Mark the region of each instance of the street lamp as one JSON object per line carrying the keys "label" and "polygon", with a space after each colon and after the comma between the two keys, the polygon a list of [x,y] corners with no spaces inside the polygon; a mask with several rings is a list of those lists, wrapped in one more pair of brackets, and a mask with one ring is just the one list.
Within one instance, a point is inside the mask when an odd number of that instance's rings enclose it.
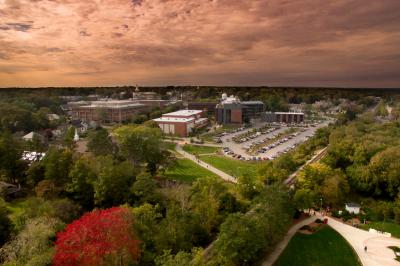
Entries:
{"label": "street lamp", "polygon": [[322,212],[322,200],[323,200],[321,196],[320,201],[320,208]]}

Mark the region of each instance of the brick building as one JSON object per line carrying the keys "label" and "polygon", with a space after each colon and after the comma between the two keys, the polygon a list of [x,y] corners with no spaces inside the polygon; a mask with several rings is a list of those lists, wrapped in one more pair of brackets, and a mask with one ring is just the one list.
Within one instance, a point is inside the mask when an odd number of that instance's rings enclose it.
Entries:
{"label": "brick building", "polygon": [[182,137],[186,137],[196,129],[204,127],[208,124],[208,119],[203,117],[205,113],[201,110],[182,110],[174,112],[165,114],[161,117],[153,120],[158,124],[160,128],[165,134],[169,134],[176,135]]}
{"label": "brick building", "polygon": [[86,122],[93,122],[120,123],[127,120],[131,119],[134,115],[150,110],[149,106],[130,100],[107,100],[103,101],[94,101],[89,103],[83,102],[70,105],[71,111],[71,115],[73,120],[80,120]]}
{"label": "brick building", "polygon": [[293,123],[299,123],[304,122],[304,117],[305,117],[304,113],[300,112],[264,112],[262,116],[262,120],[266,122],[274,122]]}

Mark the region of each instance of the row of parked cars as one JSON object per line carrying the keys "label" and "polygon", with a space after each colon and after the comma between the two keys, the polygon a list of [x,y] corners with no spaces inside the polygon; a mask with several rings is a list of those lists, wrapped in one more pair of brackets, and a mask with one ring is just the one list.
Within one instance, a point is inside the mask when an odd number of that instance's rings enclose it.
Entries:
{"label": "row of parked cars", "polygon": [[[257,151],[259,153],[264,153],[269,150],[274,148],[292,139],[300,134],[300,132],[297,132],[290,135],[271,144],[265,147],[264,147]],[[284,154],[290,151],[300,144],[298,141],[297,143],[293,143],[293,144],[287,147],[283,150],[278,152],[277,155]],[[308,140],[314,134],[312,134],[305,137],[304,140]],[[272,155],[270,159],[274,159],[276,157]],[[301,132],[304,132],[305,130],[306,129],[302,129]]]}
{"label": "row of parked cars", "polygon": [[[272,135],[267,137],[261,140],[256,141],[249,144],[243,146],[242,148],[248,151],[256,146],[261,144],[269,140],[276,138],[278,136],[275,134]],[[270,128],[266,134],[271,133],[281,128],[279,127],[275,127],[277,128]]]}
{"label": "row of parked cars", "polygon": [[230,131],[228,132],[223,132],[216,135],[213,139],[214,142],[218,143],[222,143],[221,137],[232,134],[240,132],[245,130],[248,127],[244,126],[246,127],[241,127]]}
{"label": "row of parked cars", "polygon": [[270,133],[270,129],[271,129],[270,125],[264,125],[264,126],[260,128],[255,132],[251,133],[253,132],[250,131],[244,134],[239,135],[232,138],[233,141],[238,144],[248,141],[252,139],[256,138],[261,135],[264,134]]}
{"label": "row of parked cars", "polygon": [[245,157],[239,154],[234,153],[229,147],[224,147],[223,150],[224,154],[228,156],[231,156],[232,158],[244,161],[255,161],[268,160],[268,158],[263,158],[256,156]]}

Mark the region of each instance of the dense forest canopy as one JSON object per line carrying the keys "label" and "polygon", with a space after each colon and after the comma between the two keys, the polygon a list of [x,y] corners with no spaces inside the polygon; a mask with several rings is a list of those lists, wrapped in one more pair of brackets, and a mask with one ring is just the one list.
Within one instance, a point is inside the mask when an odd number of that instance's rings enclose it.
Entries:
{"label": "dense forest canopy", "polygon": [[[400,152],[400,112],[399,95],[393,90],[380,89],[372,90],[343,89],[279,88],[178,87],[140,88],[145,91],[156,91],[165,96],[168,91],[175,91],[175,96],[185,93],[188,100],[217,100],[223,92],[237,95],[244,100],[261,99],[270,111],[287,110],[291,104],[303,104],[309,113],[325,112],[312,107],[313,103],[322,100],[336,106],[344,97],[346,104],[343,112],[331,115],[336,121],[329,126],[319,129],[314,136],[291,151],[271,161],[261,162],[252,175],[246,174],[237,177],[237,184],[226,183],[216,176],[206,175],[187,183],[166,179],[166,173],[181,159],[175,150],[174,138],[165,138],[156,124],[148,120],[175,109],[171,107],[163,109],[159,108],[135,118],[123,125],[99,126],[81,134],[87,144],[87,152],[79,152],[74,140],[75,131],[61,107],[69,100],[58,96],[73,95],[86,97],[91,94],[119,98],[133,91],[134,87],[119,88],[7,89],[0,91],[0,181],[21,188],[22,195],[11,199],[5,190],[0,190],[0,261],[6,265],[64,265],[67,260],[80,264],[75,255],[84,247],[91,261],[90,254],[97,254],[95,262],[100,265],[118,265],[120,261],[142,265],[252,265],[273,249],[285,234],[293,219],[302,209],[328,207],[339,210],[349,200],[363,201],[364,219],[400,222],[400,166],[398,159]],[[288,176],[310,160],[316,152],[326,148],[326,154],[321,161],[309,164],[300,171],[292,188],[282,185]],[[26,150],[45,152],[44,159],[31,163],[21,160],[22,153]],[[25,142],[20,137],[32,131],[40,132],[44,138]],[[49,132],[63,127],[65,134],[54,139]],[[100,239],[107,252],[97,251],[94,239]],[[52,113],[59,114],[62,119],[50,122],[48,115]],[[107,231],[102,227],[113,222],[117,225]],[[92,232],[97,235],[82,235],[75,232]],[[120,227],[129,232],[127,236],[121,235]],[[71,240],[80,241],[81,245],[70,245]],[[114,239],[108,236],[114,233],[119,237]],[[64,247],[68,248],[68,254],[63,253]],[[114,245],[122,241],[125,245]],[[388,106],[392,108],[389,115]]]}

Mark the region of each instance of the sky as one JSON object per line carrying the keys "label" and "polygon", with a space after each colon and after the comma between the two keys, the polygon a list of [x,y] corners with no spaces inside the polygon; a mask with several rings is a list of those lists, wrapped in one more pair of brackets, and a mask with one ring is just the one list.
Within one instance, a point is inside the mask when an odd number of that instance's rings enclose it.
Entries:
{"label": "sky", "polygon": [[0,87],[99,86],[139,85],[144,86],[176,85],[275,86],[367,87],[400,87],[400,0],[81,0],[0,0]]}

